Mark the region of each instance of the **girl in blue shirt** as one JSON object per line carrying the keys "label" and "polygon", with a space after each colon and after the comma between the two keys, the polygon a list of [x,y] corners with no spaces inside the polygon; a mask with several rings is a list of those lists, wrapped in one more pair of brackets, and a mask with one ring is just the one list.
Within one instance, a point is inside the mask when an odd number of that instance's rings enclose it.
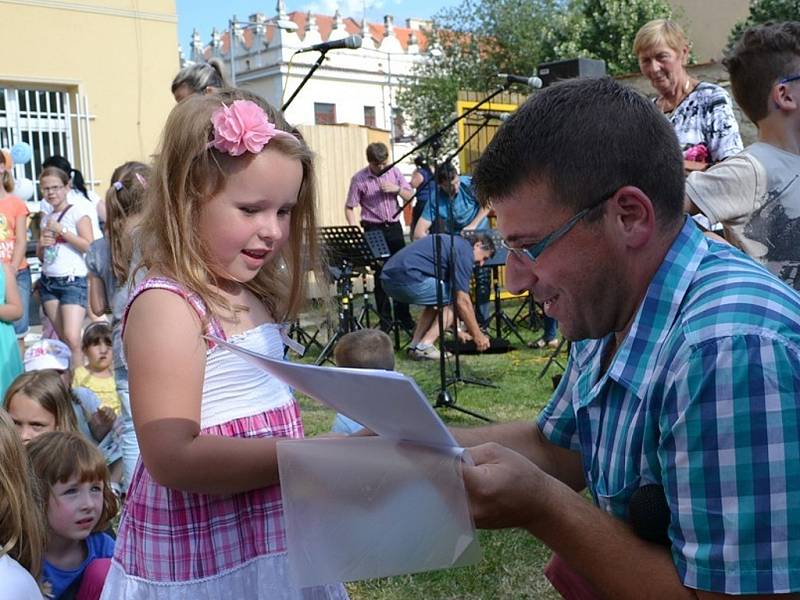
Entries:
{"label": "girl in blue shirt", "polygon": [[109,485],[109,472],[104,459],[100,452],[80,434],[69,432],[53,432],[40,435],[27,445],[34,470],[42,483],[42,501],[47,521],[47,540],[41,581],[53,600],[69,597],[79,599],[99,598],[114,549],[114,540],[104,531],[117,511],[116,499]]}

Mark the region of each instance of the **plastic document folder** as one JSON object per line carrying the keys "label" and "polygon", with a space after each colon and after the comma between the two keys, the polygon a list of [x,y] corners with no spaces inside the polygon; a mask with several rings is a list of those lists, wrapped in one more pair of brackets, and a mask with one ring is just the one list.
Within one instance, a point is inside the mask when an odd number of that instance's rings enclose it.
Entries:
{"label": "plastic document folder", "polygon": [[469,460],[411,378],[391,371],[320,367],[275,360],[215,338],[209,338],[300,391],[355,420],[378,435],[366,437],[343,437],[279,441],[277,447],[290,567],[298,586],[308,586],[404,574],[474,564],[480,559],[480,549],[470,515],[460,467],[462,460]]}

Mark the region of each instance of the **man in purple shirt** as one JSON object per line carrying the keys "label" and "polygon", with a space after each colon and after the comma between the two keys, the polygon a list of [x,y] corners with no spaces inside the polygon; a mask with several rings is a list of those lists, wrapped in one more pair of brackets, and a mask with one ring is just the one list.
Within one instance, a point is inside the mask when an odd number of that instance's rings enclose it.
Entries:
{"label": "man in purple shirt", "polygon": [[[385,144],[378,142],[367,145],[366,153],[368,166],[355,173],[352,177],[345,207],[345,214],[348,224],[357,225],[355,207],[360,205],[360,225],[366,231],[378,229],[383,232],[392,255],[406,246],[402,226],[396,214],[398,210],[397,194],[406,201],[413,196],[413,190],[398,168],[394,167],[381,175],[388,161],[389,153]],[[384,291],[380,281],[380,269],[374,275],[374,287],[376,304],[381,320],[380,328],[388,332],[392,325],[391,301]],[[407,304],[394,302],[395,318],[407,329],[413,330],[414,324]]]}

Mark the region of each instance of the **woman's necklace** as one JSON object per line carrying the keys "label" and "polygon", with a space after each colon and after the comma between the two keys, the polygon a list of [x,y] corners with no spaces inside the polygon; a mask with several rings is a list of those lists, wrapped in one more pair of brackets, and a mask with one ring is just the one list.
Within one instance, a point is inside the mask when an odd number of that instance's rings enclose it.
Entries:
{"label": "woman's necklace", "polygon": [[685,82],[682,88],[676,96],[673,102],[668,104],[667,100],[663,95],[659,97],[657,104],[664,113],[668,114],[674,111],[688,95],[693,83],[690,76]]}

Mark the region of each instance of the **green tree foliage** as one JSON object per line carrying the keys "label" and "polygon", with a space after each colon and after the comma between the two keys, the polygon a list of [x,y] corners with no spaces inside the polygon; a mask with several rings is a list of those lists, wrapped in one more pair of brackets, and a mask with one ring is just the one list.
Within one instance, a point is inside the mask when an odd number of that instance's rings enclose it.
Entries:
{"label": "green tree foliage", "polygon": [[[431,60],[418,65],[398,96],[398,106],[409,120],[411,128],[419,137],[426,137],[453,119],[458,90],[493,90],[499,83],[496,73],[534,74],[538,65],[555,59],[582,57],[604,59],[610,75],[638,70],[637,61],[631,50],[634,37],[639,28],[649,20],[670,15],[670,8],[665,0],[463,0],[457,7],[442,10],[435,16],[433,30],[428,32]],[[445,148],[453,148],[456,133],[451,132],[444,141]]]}
{"label": "green tree foliage", "polygon": [[[435,16],[433,30],[428,32],[430,60],[417,66],[412,76],[398,96],[398,106],[410,121],[411,129],[423,138],[442,127],[453,118],[458,91],[466,89],[489,90],[498,85],[497,72],[533,74],[541,56],[552,56],[553,36],[548,24],[564,0],[463,0],[459,6],[442,10]],[[456,133],[451,130],[443,141],[444,148],[453,148]]]}
{"label": "green tree foliage", "polygon": [[608,74],[615,75],[638,71],[638,61],[632,50],[634,38],[641,26],[653,19],[670,17],[673,9],[663,0],[574,0],[566,25],[559,32],[560,39],[556,46],[557,55],[563,57],[582,57],[604,59]]}
{"label": "green tree foliage", "polygon": [[744,30],[751,26],[771,21],[777,21],[800,20],[800,0],[750,0],[749,16],[745,20],[737,22],[730,33],[728,43],[728,48],[732,47]]}

